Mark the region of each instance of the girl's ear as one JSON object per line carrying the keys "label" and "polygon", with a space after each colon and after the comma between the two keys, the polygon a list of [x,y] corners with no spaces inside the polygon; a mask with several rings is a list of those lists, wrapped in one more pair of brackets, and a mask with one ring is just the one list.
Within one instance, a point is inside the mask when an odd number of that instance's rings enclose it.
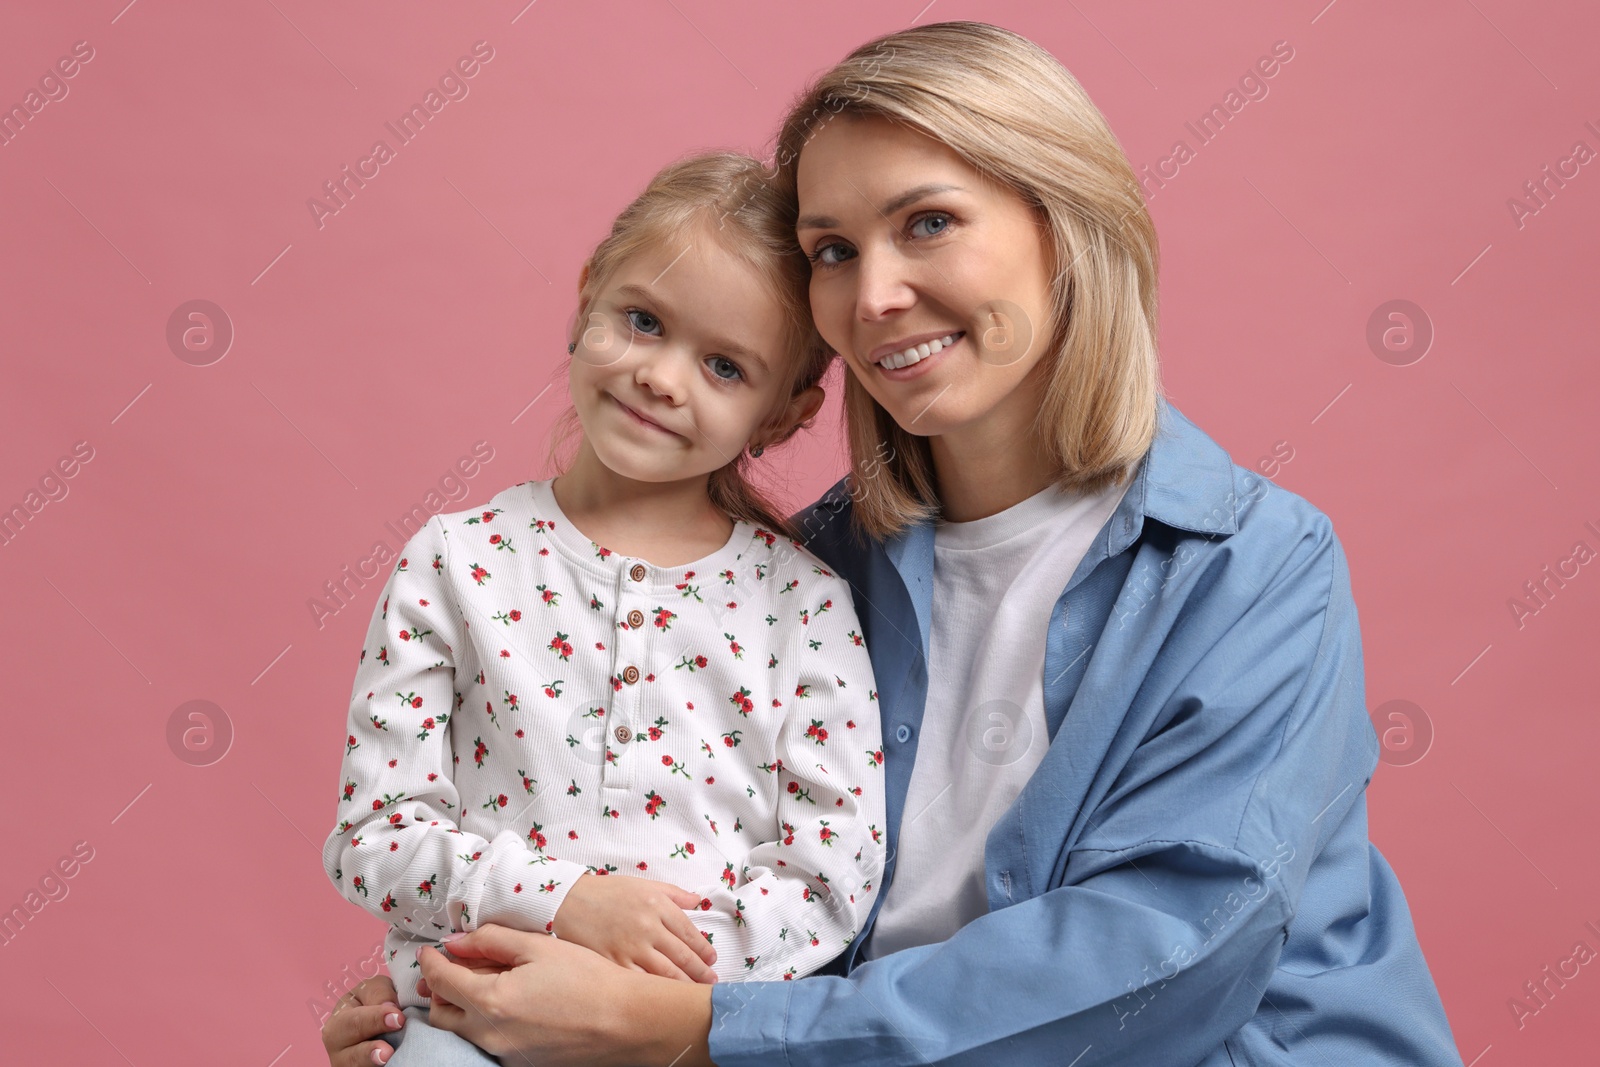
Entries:
{"label": "girl's ear", "polygon": [[816,416],[826,399],[826,392],[819,386],[813,385],[800,393],[788,403],[780,427],[780,431],[769,444],[774,445],[784,443],[799,429],[808,427],[810,420]]}
{"label": "girl's ear", "polygon": [[578,280],[578,291],[581,294],[588,280],[590,269],[590,261],[586,260],[580,269]]}

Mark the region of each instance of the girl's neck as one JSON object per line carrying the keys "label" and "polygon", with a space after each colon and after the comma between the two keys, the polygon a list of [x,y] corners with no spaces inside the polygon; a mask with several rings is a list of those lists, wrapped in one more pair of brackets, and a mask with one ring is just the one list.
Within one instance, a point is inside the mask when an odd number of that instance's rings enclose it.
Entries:
{"label": "girl's neck", "polygon": [[644,560],[659,567],[678,567],[712,554],[726,544],[734,529],[733,521],[712,504],[707,492],[707,476],[662,484],[627,479],[605,466],[584,440],[568,470],[552,481],[551,489],[564,515],[585,537],[614,552]]}

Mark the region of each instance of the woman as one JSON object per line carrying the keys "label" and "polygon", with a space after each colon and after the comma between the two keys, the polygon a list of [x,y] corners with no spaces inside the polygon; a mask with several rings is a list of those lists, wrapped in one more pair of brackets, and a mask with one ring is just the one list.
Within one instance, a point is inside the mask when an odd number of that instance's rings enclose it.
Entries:
{"label": "woman", "polygon": [[[866,928],[826,973],[795,982],[692,984],[626,971],[577,946],[488,925],[450,943],[467,967],[423,949],[424,984],[459,1008],[435,1009],[438,1022],[510,1063],[809,1064],[1457,1064],[1461,1063],[1393,872],[1367,839],[1365,793],[1378,748],[1365,708],[1358,624],[1344,555],[1325,515],[1244,469],[1160,397],[1156,353],[1156,239],[1131,168],[1099,113],[1070,74],[1033,43],[990,25],[948,22],[910,29],[866,44],[814,83],[783,124],[775,160],[795,199],[798,242],[812,262],[811,305],[820,333],[844,359],[853,473],[798,518],[810,548],[850,580],[880,688],[888,793],[889,856]],[[361,987],[324,1030],[334,1065],[365,1063],[384,1032],[386,982]]]}

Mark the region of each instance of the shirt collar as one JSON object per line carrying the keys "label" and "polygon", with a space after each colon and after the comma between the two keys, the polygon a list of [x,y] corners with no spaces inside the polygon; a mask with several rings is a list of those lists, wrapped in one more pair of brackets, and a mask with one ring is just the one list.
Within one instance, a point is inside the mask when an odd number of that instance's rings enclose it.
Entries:
{"label": "shirt collar", "polygon": [[[1122,552],[1140,535],[1146,517],[1173,527],[1217,538],[1237,533],[1240,501],[1234,482],[1234,466],[1229,454],[1164,398],[1158,398],[1157,433],[1116,511],[1097,536],[1062,595],[1104,559]],[[934,540],[934,522],[930,519],[911,525],[881,545],[904,583],[919,623],[925,658],[930,631]]]}

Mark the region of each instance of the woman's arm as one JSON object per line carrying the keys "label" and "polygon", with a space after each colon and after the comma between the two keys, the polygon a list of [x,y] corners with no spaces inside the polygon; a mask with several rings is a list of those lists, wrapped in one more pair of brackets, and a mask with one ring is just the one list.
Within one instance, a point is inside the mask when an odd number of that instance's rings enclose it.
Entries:
{"label": "woman's arm", "polygon": [[[1187,623],[1167,634],[1163,657],[1187,668],[1143,685],[1139,699],[1159,701],[1159,723],[1128,757],[1116,788],[1104,797],[1066,862],[1064,885],[977,918],[948,940],[861,963],[847,977],[817,976],[794,982],[720,983],[708,990],[637,981],[627,986],[627,1009],[588,1035],[593,1047],[625,1056],[647,1051],[667,1063],[684,1048],[723,1067],[779,1061],[791,1064],[986,1064],[1012,1062],[1199,1063],[1257,1011],[1273,974],[1310,865],[1333,830],[1360,814],[1359,800],[1376,761],[1376,743],[1365,711],[1358,629],[1343,556],[1325,519],[1282,554],[1275,574],[1243,574],[1241,567],[1211,576]],[[543,1055],[562,1040],[562,1016],[619,995],[618,986],[584,985],[543,984],[525,1051]],[[709,994],[712,1017],[688,999]]]}
{"label": "woman's arm", "polygon": [[[422,988],[436,997],[429,1019],[430,1025],[452,1031],[511,1064],[520,1062],[519,1055],[542,1067],[631,1067],[638,1064],[671,1064],[675,1067],[715,1067],[708,1050],[711,1015],[710,986],[673,980],[621,967],[576,944],[487,923],[448,942],[450,954],[465,958],[472,967],[455,963],[431,946],[420,949],[418,958],[424,978]],[[472,968],[484,961],[495,961],[510,968],[498,974],[478,973]]]}

